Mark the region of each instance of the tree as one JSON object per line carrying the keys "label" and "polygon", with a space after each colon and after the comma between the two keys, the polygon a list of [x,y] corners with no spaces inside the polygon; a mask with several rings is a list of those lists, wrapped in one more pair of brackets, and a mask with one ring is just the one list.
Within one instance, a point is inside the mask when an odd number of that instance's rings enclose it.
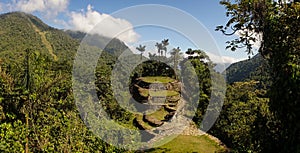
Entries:
{"label": "tree", "polygon": [[194,54],[193,50],[191,48],[188,48],[187,52],[186,50],[186,54],[187,54],[189,59],[191,59],[193,54]]}
{"label": "tree", "polygon": [[167,48],[168,44],[169,45],[168,39],[165,39],[162,41],[163,49],[165,52],[165,56],[166,58]]}
{"label": "tree", "polygon": [[162,53],[163,47],[162,43],[156,43],[155,47],[156,46],[158,50],[158,55],[162,56]]}
{"label": "tree", "polygon": [[150,52],[148,53],[150,60],[154,60],[156,56],[155,52],[154,54],[151,54]]}
{"label": "tree", "polygon": [[178,47],[177,48],[173,48],[172,52],[170,53],[173,57],[174,63],[174,68],[176,80],[177,78],[178,80],[177,76],[178,66],[180,58],[182,58],[182,54],[183,55],[180,51],[182,50]]}
{"label": "tree", "polygon": [[165,57],[167,52],[167,47],[165,47],[169,45],[168,39],[165,39],[160,42],[162,43],[156,43],[155,47],[156,46],[158,50],[158,55],[163,56],[163,51],[165,51]]}
{"label": "tree", "polygon": [[264,152],[300,152],[300,125],[299,121],[300,117],[300,105],[299,101],[300,95],[300,51],[300,32],[299,28],[295,28],[300,24],[299,15],[300,17],[300,4],[296,1],[292,2],[269,0],[238,0],[233,2],[228,0],[222,0],[220,3],[225,6],[227,10],[226,15],[230,18],[225,26],[217,26],[216,30],[222,31],[225,35],[232,35],[236,33],[240,33],[240,37],[229,42],[227,47],[234,51],[238,48],[246,47],[248,54],[251,54],[253,51],[252,47],[254,42],[259,40],[256,37],[257,34],[262,35],[262,42],[259,51],[268,61],[271,67],[271,75],[273,83],[270,90],[270,109],[275,115],[277,120],[281,123],[279,127],[274,127],[278,129],[279,136],[270,141],[269,145],[264,144]]}
{"label": "tree", "polygon": [[272,131],[272,127],[274,127],[273,117],[269,110],[269,98],[266,98],[266,91],[262,89],[257,89],[258,83],[257,81],[249,81],[247,82],[236,82],[231,85],[228,85],[226,92],[226,98],[223,105],[222,111],[218,119],[213,127],[209,132],[213,135],[219,138],[230,148],[232,148],[231,152],[262,152],[263,144],[268,144],[270,140],[267,137],[271,138],[272,136],[276,136],[276,131]]}
{"label": "tree", "polygon": [[[188,59],[185,59],[180,62],[180,66],[182,77],[186,78],[181,80],[184,85],[184,87],[188,87],[184,93],[183,92],[183,97],[188,101],[193,102],[197,101],[199,103],[188,103],[186,113],[187,111],[187,116],[192,117],[197,126],[201,126],[202,122],[205,112],[209,109],[208,106],[210,100],[210,96],[212,93],[212,81],[211,76],[214,72],[211,71],[210,66],[210,60],[208,56],[207,55],[205,59],[194,58],[193,53],[194,55],[195,51],[189,48],[187,52],[189,55]],[[185,92],[188,91],[197,91],[196,93],[194,92]],[[195,110],[196,107],[196,112],[190,111],[191,110]],[[203,53],[205,55],[206,55],[204,51]],[[213,109],[215,108],[210,108]]]}
{"label": "tree", "polygon": [[144,53],[146,46],[138,45],[140,46],[136,47],[137,50],[141,52],[141,61],[142,59],[142,54]]}

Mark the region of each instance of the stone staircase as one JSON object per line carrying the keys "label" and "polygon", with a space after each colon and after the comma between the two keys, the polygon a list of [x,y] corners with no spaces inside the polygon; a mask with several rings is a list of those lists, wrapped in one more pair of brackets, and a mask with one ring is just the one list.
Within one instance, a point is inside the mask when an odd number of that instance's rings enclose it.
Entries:
{"label": "stone staircase", "polygon": [[[131,86],[131,92],[134,99],[140,103],[145,105],[145,107],[150,108],[141,114],[136,114],[136,118],[134,120],[134,125],[140,129],[140,130],[144,130],[148,133],[154,137],[156,137],[165,132],[162,131],[171,131],[167,129],[173,129],[173,130],[177,128],[184,125],[185,123],[180,121],[180,126],[178,121],[177,125],[173,124],[176,120],[176,114],[182,102],[181,97],[181,85],[179,81],[166,77],[157,77],[157,80],[154,76],[150,78],[155,81],[148,81],[151,79],[148,77],[144,77],[142,78],[137,78],[135,82]],[[159,82],[160,79],[167,80],[171,80],[168,82]]]}

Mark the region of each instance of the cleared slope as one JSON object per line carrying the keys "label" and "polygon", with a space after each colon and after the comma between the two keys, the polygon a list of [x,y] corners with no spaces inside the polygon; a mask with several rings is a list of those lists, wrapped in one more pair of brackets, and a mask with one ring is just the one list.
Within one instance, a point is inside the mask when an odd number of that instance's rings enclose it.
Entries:
{"label": "cleared slope", "polygon": [[31,24],[34,30],[41,36],[41,40],[42,42],[45,46],[49,52],[49,53],[53,58],[56,62],[57,61],[57,57],[54,53],[53,49],[50,43],[47,39],[46,36],[46,32],[42,32],[39,28],[32,23],[33,24]]}
{"label": "cleared slope", "polygon": [[64,61],[71,61],[75,54],[79,45],[78,41],[72,38],[64,32],[51,27],[42,22],[40,19],[32,15],[20,12],[9,13],[0,15],[0,57],[5,57],[5,59],[10,59],[12,60],[19,59],[19,60],[24,58],[24,50],[28,49],[34,52],[38,52],[47,56],[49,56],[50,59]]}

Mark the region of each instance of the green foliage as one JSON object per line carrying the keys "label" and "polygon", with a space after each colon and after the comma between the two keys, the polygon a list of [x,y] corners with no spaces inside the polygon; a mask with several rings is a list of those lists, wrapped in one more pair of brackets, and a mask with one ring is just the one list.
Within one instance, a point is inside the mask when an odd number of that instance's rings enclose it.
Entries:
{"label": "green foliage", "polygon": [[263,146],[267,144],[269,140],[276,136],[276,123],[272,114],[269,109],[269,99],[264,97],[266,92],[262,89],[257,89],[257,82],[253,81],[248,82],[237,82],[227,88],[226,98],[223,107],[222,111],[218,120],[214,126],[209,132],[221,139],[228,147],[232,148],[232,152],[260,152],[264,150]]}
{"label": "green foliage", "polygon": [[6,123],[4,123],[0,124],[0,150],[6,152],[24,152],[25,150],[25,138],[28,132],[28,130],[20,120],[15,120],[17,121]]}
{"label": "green foliage", "polygon": [[267,0],[263,1],[257,0],[240,0],[232,2],[227,0],[222,0],[221,4],[225,6],[227,10],[226,16],[231,17],[225,26],[218,26],[216,30],[219,30],[228,35],[228,28],[233,29],[233,33],[243,31],[244,34],[241,37],[231,41],[228,47],[234,50],[240,47],[247,47],[248,53],[252,53],[252,48],[253,42],[257,40],[252,33],[258,33],[262,34],[262,44],[259,51],[269,62],[271,69],[271,74],[272,84],[270,92],[270,109],[274,114],[276,118],[280,122],[280,126],[278,128],[278,136],[271,140],[270,140],[269,144],[264,144],[263,151],[268,152],[300,152],[300,134],[299,111],[300,105],[299,101],[300,81],[300,63],[299,59],[300,33],[299,28],[294,28],[299,25],[300,7],[299,1],[279,1]]}
{"label": "green foliage", "polygon": [[259,81],[261,85],[260,86],[265,88],[271,86],[270,70],[271,72],[270,67],[267,60],[263,58],[260,54],[256,55],[250,59],[249,59],[235,63],[234,63],[228,67],[224,73],[226,72],[226,81],[230,84],[234,83],[235,82],[242,82],[246,81],[253,80]]}
{"label": "green foliage", "polygon": [[[184,98],[187,98],[189,102],[192,102],[198,99],[197,107],[194,103],[190,104],[186,104],[188,105],[188,110],[190,110],[195,111],[195,107],[196,109],[196,114],[191,114],[187,113],[192,116],[194,116],[193,121],[199,126],[200,126],[203,119],[203,115],[204,115],[207,109],[207,107],[209,103],[211,92],[212,82],[211,78],[211,74],[216,74],[212,68],[214,65],[210,60],[208,56],[203,51],[199,50],[193,50],[189,49],[187,52],[188,56],[189,55],[188,59],[184,59],[181,63],[181,68],[183,72],[184,76],[181,77],[188,77],[188,79],[182,83],[191,91],[195,91],[200,90],[192,96],[191,93],[185,93]],[[199,89],[196,89],[195,82],[199,85]],[[195,76],[198,78],[192,77],[190,76]],[[195,54],[194,56],[192,55]]]}
{"label": "green foliage", "polygon": [[[19,12],[17,13],[11,13],[0,16],[0,38],[3,43],[1,43],[0,58],[0,152],[114,152],[123,150],[107,144],[90,132],[80,118],[74,103],[71,79],[72,61],[77,50],[79,43],[63,32],[49,27],[33,16]],[[47,49],[41,38],[39,32],[43,32],[58,58],[55,62]],[[104,68],[100,74],[106,74]]]}
{"label": "green foliage", "polygon": [[[172,68],[164,62],[153,60],[148,60],[138,65],[132,73],[132,78],[133,80],[137,78],[145,76],[149,77],[150,76],[154,77],[159,76],[175,78],[175,73],[173,68]],[[160,56],[159,58],[161,58]]]}

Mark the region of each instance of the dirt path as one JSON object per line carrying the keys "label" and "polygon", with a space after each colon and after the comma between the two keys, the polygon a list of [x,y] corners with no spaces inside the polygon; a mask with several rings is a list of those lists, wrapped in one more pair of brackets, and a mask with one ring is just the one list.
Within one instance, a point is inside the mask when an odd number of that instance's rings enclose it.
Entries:
{"label": "dirt path", "polygon": [[41,37],[42,42],[45,46],[49,52],[51,56],[52,56],[55,61],[59,60],[58,59],[56,55],[55,55],[52,47],[50,43],[46,38],[46,32],[39,31],[41,30],[39,29],[31,22],[31,24],[34,29]]}

